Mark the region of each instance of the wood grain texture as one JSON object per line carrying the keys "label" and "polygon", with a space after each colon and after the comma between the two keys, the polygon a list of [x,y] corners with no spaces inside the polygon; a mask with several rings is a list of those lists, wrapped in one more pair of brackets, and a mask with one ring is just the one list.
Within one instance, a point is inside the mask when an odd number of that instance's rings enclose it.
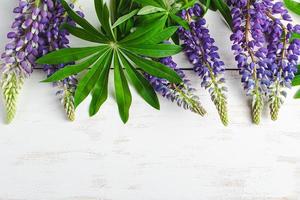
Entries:
{"label": "wood grain texture", "polygon": [[[265,110],[261,126],[256,126],[251,123],[249,102],[240,85],[240,77],[236,71],[226,71],[229,96],[230,127],[225,128],[221,125],[214,107],[206,91],[200,88],[200,81],[194,73],[187,71],[189,77],[197,88],[203,104],[207,109],[208,115],[203,118],[184,110],[161,98],[161,111],[156,111],[145,104],[141,98],[133,93],[133,105],[129,123],[124,126],[119,118],[115,101],[112,96],[103,107],[99,115],[90,119],[87,112],[90,98],[77,110],[77,120],[73,123],[67,121],[61,106],[55,96],[55,90],[48,84],[39,83],[44,77],[42,70],[37,70],[26,82],[19,100],[20,104],[17,117],[13,124],[8,126],[1,119],[0,124],[0,200],[172,200],[300,200],[300,102],[291,98],[296,88],[290,94],[280,113],[280,119],[274,123],[269,118],[268,109]],[[233,69],[235,65],[230,49],[229,32],[217,14],[209,13],[210,28],[216,39],[228,67]],[[2,0],[0,18],[4,20],[0,24],[0,46],[2,50],[6,42],[4,38],[12,19],[11,10],[14,6],[11,0]],[[92,0],[85,4],[80,1],[89,19],[93,19]],[[191,67],[180,54],[176,59],[183,67]],[[4,118],[4,108],[0,103],[0,117]],[[84,45],[74,39],[75,45]]]}

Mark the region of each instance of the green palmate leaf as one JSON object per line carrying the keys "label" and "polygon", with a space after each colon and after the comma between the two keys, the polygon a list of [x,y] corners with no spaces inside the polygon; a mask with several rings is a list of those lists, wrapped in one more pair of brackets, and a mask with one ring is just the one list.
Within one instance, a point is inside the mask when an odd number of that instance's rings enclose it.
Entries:
{"label": "green palmate leaf", "polygon": [[284,2],[287,8],[299,15],[300,15],[300,2],[298,2],[294,0],[284,0]]}
{"label": "green palmate leaf", "polygon": [[138,13],[138,15],[146,15],[158,12],[167,11],[164,9],[159,7],[151,6],[146,6],[141,9],[140,10]]}
{"label": "green palmate leaf", "polygon": [[90,104],[89,111],[89,115],[92,116],[96,115],[105,101],[107,100],[108,96],[108,86],[109,74],[110,68],[108,67],[106,67],[101,73],[99,78],[92,92],[92,100]]}
{"label": "green palmate leaf", "polygon": [[142,45],[129,45],[122,47],[125,49],[140,55],[157,58],[161,58],[166,57],[177,54],[177,53],[181,52],[182,49],[181,46],[176,45],[162,44],[144,44]]}
{"label": "green palmate leaf", "polygon": [[193,5],[197,2],[199,1],[197,0],[193,0],[189,1],[186,1],[183,7],[180,8],[183,9],[187,9],[191,7],[193,7]]}
{"label": "green palmate leaf", "polygon": [[98,52],[100,52],[107,48],[107,45],[102,45],[100,46],[93,47],[75,48],[67,48],[52,52],[40,58],[35,62],[38,64],[58,64],[67,63],[80,60],[84,58],[94,54]]}
{"label": "green palmate leaf", "polygon": [[104,4],[103,5],[103,0],[94,0],[94,4],[99,22],[101,23],[102,27],[106,33],[109,37],[110,39],[114,39],[115,37],[111,27],[111,21],[110,17],[109,10],[106,3]]}
{"label": "green palmate leaf", "polygon": [[296,99],[300,99],[300,90],[298,90],[294,97]]}
{"label": "green palmate leaf", "polygon": [[120,58],[123,68],[125,68],[127,73],[129,77],[131,82],[140,96],[145,100],[148,104],[157,109],[160,109],[159,101],[155,92],[153,88],[147,80],[129,63],[124,56],[125,55],[120,54]]}
{"label": "green palmate leaf", "polygon": [[72,26],[66,23],[61,26],[62,29],[65,29],[70,33],[75,36],[79,38],[87,41],[99,43],[103,43],[107,42],[107,39],[99,34],[95,35],[97,34],[91,33],[89,32],[84,29],[77,27]]}
{"label": "green palmate leaf", "polygon": [[71,19],[72,19],[79,25],[87,31],[94,34],[98,35],[102,35],[105,39],[105,36],[103,35],[96,29],[86,20],[77,14],[73,9],[69,7],[68,3],[64,0],[62,0],[62,4],[64,8],[68,14]]}
{"label": "green palmate leaf", "polygon": [[220,12],[226,21],[229,26],[232,27],[232,18],[230,9],[226,3],[222,0],[212,0],[212,1],[216,7]]}
{"label": "green palmate leaf", "polygon": [[209,9],[210,9],[214,11],[217,11],[217,9],[212,0],[200,0],[201,3],[207,6],[205,7]]}
{"label": "green palmate leaf", "polygon": [[163,41],[167,41],[173,36],[176,31],[177,31],[178,27],[174,26],[170,26],[172,27],[169,27],[161,31],[160,34],[158,34],[154,36],[147,41],[147,43],[151,44],[155,44],[159,43]]}
{"label": "green palmate leaf", "polygon": [[186,29],[189,30],[189,27],[188,22],[182,19],[176,15],[174,14],[170,14],[171,19]]}
{"label": "green palmate leaf", "polygon": [[298,33],[293,33],[290,40],[292,41],[296,39],[300,39],[300,34]]}
{"label": "green palmate leaf", "polygon": [[108,97],[108,87],[109,73],[112,60],[111,58],[109,61],[108,59],[107,65],[105,64],[102,70],[94,88],[92,91],[92,100],[90,104],[89,110],[89,114],[90,116],[94,116],[98,112],[100,108],[107,99]]}
{"label": "green palmate leaf", "polygon": [[125,22],[119,25],[121,26],[118,27],[121,34],[121,35],[120,39],[127,36],[129,33],[130,35],[130,32],[132,29],[134,25],[134,20],[132,19],[130,19]]}
{"label": "green palmate leaf", "polygon": [[140,44],[146,41],[164,28],[165,24],[164,19],[166,19],[165,15],[161,18],[162,19],[157,21],[152,24],[147,24],[147,25],[142,27],[138,27],[136,31],[129,35],[119,42],[121,45],[122,43],[129,44]]}
{"label": "green palmate leaf", "polygon": [[118,15],[117,11],[118,12],[117,8],[118,6],[118,1],[120,0],[110,0],[109,3],[109,8],[111,16],[112,23],[114,23],[116,20]]}
{"label": "green palmate leaf", "polygon": [[300,65],[297,66],[297,71],[296,75],[300,75]]}
{"label": "green palmate leaf", "polygon": [[130,92],[128,84],[123,71],[120,64],[119,57],[118,53],[116,53],[114,57],[114,75],[115,91],[117,103],[118,105],[119,113],[123,122],[125,123],[128,121],[129,115],[129,111],[132,101],[131,92]]}
{"label": "green palmate leaf", "polygon": [[[161,7],[166,8],[166,5],[168,5],[166,4],[166,0],[153,0],[158,3]],[[169,1],[171,1],[169,0]],[[167,1],[168,1],[168,0]]]}
{"label": "green palmate leaf", "polygon": [[293,87],[294,86],[296,86],[300,85],[300,75],[299,75],[295,76],[295,77],[292,82]]}
{"label": "green palmate leaf", "polygon": [[205,8],[206,6],[205,10],[204,15],[206,14],[211,5],[211,1],[213,0],[206,0]]}
{"label": "green palmate leaf", "polygon": [[121,17],[113,24],[112,28],[115,28],[121,24],[125,22],[137,14],[139,10],[137,9],[136,9],[132,11],[126,15],[125,15]]}
{"label": "green palmate leaf", "polygon": [[117,4],[116,13],[116,19],[117,19],[123,16],[136,9],[140,9],[141,6],[136,3],[132,0],[116,0]]}
{"label": "green palmate leaf", "polygon": [[110,61],[112,57],[112,51],[109,51],[96,62],[92,65],[90,70],[88,72],[79,82],[78,86],[76,90],[74,100],[75,98],[75,107],[77,107],[88,95],[94,87],[99,78],[100,75],[103,69],[107,66]]}
{"label": "green palmate leaf", "polygon": [[[72,62],[80,61],[79,63],[61,69],[46,80],[53,82],[65,79],[67,77],[77,74],[90,67],[91,67],[79,82],[78,86],[75,92],[74,102],[76,107],[90,94],[92,94],[92,99],[89,110],[90,117],[95,115],[106,100],[108,96],[108,83],[110,68],[114,63],[115,86],[116,98],[120,115],[125,124],[128,120],[131,101],[131,96],[127,81],[123,70],[123,66],[126,70],[126,74],[141,97],[153,107],[159,109],[159,103],[155,92],[151,85],[135,67],[138,67],[148,74],[165,79],[173,83],[182,83],[180,76],[175,71],[160,63],[144,57],[158,58],[173,55],[180,51],[181,47],[175,45],[161,44],[157,44],[169,39],[175,32],[178,27],[171,27],[164,29],[168,18],[168,14],[162,12],[159,18],[152,22],[146,23],[142,20],[140,25],[134,17],[137,13],[137,4],[126,0],[111,0],[111,12],[102,0],[93,0],[101,26],[99,30],[91,26],[91,24],[72,11],[63,0],[63,3],[70,16],[80,26],[74,27],[67,25],[61,28],[67,29],[71,34],[87,41],[102,43],[98,46],[81,48],[68,48],[53,52],[39,59],[36,63],[43,64],[68,64]],[[174,1],[157,0],[151,1],[137,0],[141,2],[153,4],[157,7],[162,8],[166,5],[173,4]],[[114,22],[114,29],[112,29],[111,22]],[[137,18],[146,18],[150,15]],[[157,16],[156,13],[150,16]],[[127,11],[130,13],[124,15]],[[122,14],[119,13],[121,8]]]}
{"label": "green palmate leaf", "polygon": [[105,52],[109,49],[107,48],[105,49],[104,49],[100,52],[90,57],[84,61],[80,63],[75,65],[71,65],[63,68],[54,73],[54,74],[42,82],[54,82],[65,79],[66,78],[72,75],[73,75],[77,74],[91,66],[93,64],[103,56],[105,55]]}
{"label": "green palmate leaf", "polygon": [[161,3],[156,0],[133,0],[136,2],[146,6],[148,5],[156,7],[162,7],[163,5]]}
{"label": "green palmate leaf", "polygon": [[[162,23],[162,19],[163,20],[167,21],[167,18],[162,18],[167,15],[165,14],[167,13],[161,12],[157,12],[159,13],[154,13],[152,14],[139,16],[136,21],[138,25],[143,26],[150,24],[154,24],[153,23],[158,21],[159,19]],[[164,24],[166,23],[164,22],[163,22]]]}
{"label": "green palmate leaf", "polygon": [[171,82],[172,83],[181,83],[182,81],[180,77],[175,71],[164,65],[160,63],[150,60],[145,59],[138,56],[129,52],[126,52],[126,54],[132,61],[134,63],[143,70],[149,74],[157,77],[165,79]]}

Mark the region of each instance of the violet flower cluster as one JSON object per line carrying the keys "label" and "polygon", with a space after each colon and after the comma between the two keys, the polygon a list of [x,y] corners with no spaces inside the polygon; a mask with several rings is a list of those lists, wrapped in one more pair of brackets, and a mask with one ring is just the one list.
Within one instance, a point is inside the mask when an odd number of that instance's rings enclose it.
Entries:
{"label": "violet flower cluster", "polygon": [[176,102],[179,107],[183,107],[184,109],[189,110],[202,116],[206,115],[206,111],[202,106],[199,97],[193,93],[197,90],[192,87],[189,79],[187,79],[185,74],[177,65],[172,58],[173,57],[167,57],[159,60],[161,63],[169,67],[178,73],[178,75],[182,78],[183,82],[183,83],[179,85],[173,84],[168,81],[164,79],[159,78],[146,74],[146,77],[150,82],[153,87],[156,91],[157,92],[167,99],[173,102]]}
{"label": "violet flower cluster", "polygon": [[41,11],[33,0],[19,0],[19,4],[13,11],[16,15],[15,19],[12,25],[13,31],[8,33],[7,37],[10,41],[5,47],[5,52],[0,56],[3,62],[1,65],[1,84],[6,108],[7,112],[7,121],[11,122],[15,116],[17,99],[20,90],[23,84],[24,80],[28,75],[32,73],[35,63],[35,59],[40,56],[38,50],[37,51],[39,37],[38,36],[39,34],[44,28],[42,24],[43,17]]}
{"label": "violet flower cluster", "polygon": [[293,32],[300,33],[300,25],[294,26],[290,23],[291,17],[281,2],[277,2],[273,0],[261,0],[257,1],[247,0],[231,0],[227,2],[231,8],[233,20],[233,32],[231,39],[234,43],[232,48],[234,51],[242,79],[242,82],[248,95],[252,97],[252,113],[254,123],[258,124],[261,118],[261,114],[264,106],[264,101],[267,99],[270,105],[271,118],[275,121],[278,117],[279,109],[283,103],[286,93],[285,89],[291,87],[291,83],[297,70],[297,64],[300,53],[300,40],[289,41]]}
{"label": "violet flower cluster", "polygon": [[[48,19],[45,30],[40,34],[40,38],[39,43],[40,44],[39,49],[40,54],[45,55],[53,51],[64,48],[69,48],[69,42],[68,38],[69,34],[65,29],[61,29],[61,27],[65,22],[73,26],[77,25],[67,16],[65,11],[60,1],[54,1],[54,3],[47,6],[48,12]],[[71,76],[63,80],[53,84],[59,88],[57,94],[61,100],[66,112],[68,118],[72,121],[75,119],[74,95],[76,88],[77,84],[77,80],[75,76]],[[45,65],[44,70],[47,74],[48,78],[50,76],[58,70],[66,66],[66,65],[62,64],[60,65]],[[82,17],[84,17],[83,13],[76,11]],[[49,1],[48,0],[47,5]]]}
{"label": "violet flower cluster", "polygon": [[[5,48],[5,52],[0,56],[3,62],[1,65],[1,83],[7,114],[7,121],[11,122],[15,116],[16,110],[17,99],[19,92],[21,89],[25,78],[26,78],[32,73],[34,68],[36,67],[35,60],[46,53],[40,49],[48,49],[48,51],[64,47],[67,41],[65,36],[57,36],[63,34],[58,31],[59,27],[53,27],[60,23],[50,24],[55,21],[58,22],[60,18],[64,14],[59,1],[47,0],[19,0],[18,6],[13,11],[16,15],[15,19],[12,25],[13,31],[8,33],[7,36],[10,41]],[[49,44],[47,42],[50,37],[57,40]],[[72,85],[76,82],[72,79]],[[67,116],[71,116],[69,112]]]}
{"label": "violet flower cluster", "polygon": [[201,85],[209,91],[211,98],[215,105],[219,113],[221,119],[224,125],[228,125],[227,99],[225,93],[228,90],[225,86],[225,80],[224,75],[225,69],[224,62],[222,62],[218,53],[218,48],[215,44],[215,40],[211,37],[208,29],[206,26],[206,20],[202,18],[203,10],[199,4],[195,4],[194,7],[187,10],[183,10],[181,13],[181,18],[189,22],[189,31],[180,26],[178,33],[181,40],[182,40],[185,53],[189,60],[193,65],[194,70],[202,79]]}

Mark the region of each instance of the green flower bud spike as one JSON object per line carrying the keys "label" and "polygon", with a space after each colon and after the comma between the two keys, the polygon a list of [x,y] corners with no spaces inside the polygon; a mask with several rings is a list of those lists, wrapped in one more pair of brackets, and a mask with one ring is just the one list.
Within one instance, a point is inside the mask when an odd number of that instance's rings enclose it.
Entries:
{"label": "green flower bud spike", "polygon": [[71,91],[66,88],[64,88],[64,95],[62,99],[62,102],[64,106],[65,112],[67,117],[70,121],[74,121],[75,119],[75,113],[74,96],[74,92]]}
{"label": "green flower bud spike", "polygon": [[253,121],[256,125],[259,125],[261,121],[262,112],[263,108],[263,99],[261,95],[262,94],[255,94],[253,97],[252,111],[252,115]]}
{"label": "green flower bud spike", "polygon": [[279,97],[275,97],[270,104],[270,108],[271,118],[274,122],[275,121],[278,119],[280,107],[281,107],[281,101]]}
{"label": "green flower bud spike", "polygon": [[217,95],[211,99],[213,100],[213,101],[216,107],[219,114],[219,116],[224,126],[228,126],[229,122],[228,116],[227,101],[225,96],[221,91],[214,93]]}
{"label": "green flower bud spike", "polygon": [[23,79],[17,77],[17,75],[13,73],[9,74],[6,74],[3,78],[3,80],[1,84],[3,94],[4,102],[6,110],[7,115],[6,118],[7,123],[11,123],[13,120],[16,114],[17,106],[17,98],[19,94],[19,90],[20,91],[23,84]]}

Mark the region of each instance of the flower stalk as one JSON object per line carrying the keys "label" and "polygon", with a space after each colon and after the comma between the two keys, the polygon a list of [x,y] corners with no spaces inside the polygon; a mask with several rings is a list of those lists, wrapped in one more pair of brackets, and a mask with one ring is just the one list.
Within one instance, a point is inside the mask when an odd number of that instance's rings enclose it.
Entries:
{"label": "flower stalk", "polygon": [[189,23],[190,30],[187,30],[182,27],[179,28],[179,36],[183,43],[184,50],[189,60],[194,66],[194,70],[203,80],[201,84],[203,88],[204,87],[209,91],[212,100],[216,107],[222,122],[227,127],[229,119],[228,121],[227,101],[225,93],[228,89],[224,86],[225,82],[224,73],[225,71],[224,62],[220,60],[220,57],[218,53],[218,48],[214,44],[214,39],[210,37],[209,31],[206,27],[206,21],[202,17],[203,12],[203,8],[199,4],[195,4],[194,7],[187,10],[183,10],[181,14],[181,18],[185,20]]}
{"label": "flower stalk", "polygon": [[289,41],[293,32],[300,32],[300,26],[294,26],[289,22],[286,27],[285,23],[292,20],[287,10],[283,7],[283,3],[272,0],[257,1],[247,0],[230,0],[228,3],[231,9],[233,20],[233,32],[231,39],[234,43],[232,47],[234,51],[242,77],[242,81],[247,92],[253,98],[252,109],[253,120],[257,125],[260,121],[261,113],[265,103],[265,99],[268,99],[269,103],[271,119],[277,121],[280,109],[286,96],[285,88],[291,88],[291,84],[297,70],[297,64],[300,53],[300,41]]}
{"label": "flower stalk", "polygon": [[[30,76],[36,66],[35,60],[48,52],[63,48],[67,48],[68,41],[67,37],[68,33],[64,30],[60,30],[60,25],[68,20],[60,1],[46,0],[19,0],[19,4],[13,11],[16,15],[15,19],[12,25],[13,30],[7,34],[7,38],[11,41],[6,45],[4,53],[0,56],[3,62],[0,66],[1,72],[0,80],[7,113],[7,122],[11,123],[16,114],[17,106],[17,98],[22,87],[25,79]],[[69,95],[73,92],[77,82],[74,76],[58,83],[62,88],[67,87],[69,92],[64,92],[64,90],[60,93],[62,98],[68,107],[66,110],[67,116],[71,116],[72,121],[75,115],[70,113],[73,106],[69,106],[73,103]],[[46,66],[45,69],[49,75],[53,73],[57,67]],[[59,66],[60,68],[65,66]]]}
{"label": "flower stalk", "polygon": [[186,77],[185,73],[181,70],[173,60],[172,57],[167,57],[159,60],[161,63],[167,66],[176,71],[178,75],[182,78],[183,82],[183,83],[179,84],[179,85],[171,83],[169,81],[152,76],[146,74],[146,78],[148,79],[155,90],[164,97],[168,99],[172,102],[176,102],[179,107],[183,107],[184,109],[189,110],[203,117],[206,113],[206,111],[201,104],[200,99],[200,98],[193,93],[196,91],[191,85],[190,82]]}

